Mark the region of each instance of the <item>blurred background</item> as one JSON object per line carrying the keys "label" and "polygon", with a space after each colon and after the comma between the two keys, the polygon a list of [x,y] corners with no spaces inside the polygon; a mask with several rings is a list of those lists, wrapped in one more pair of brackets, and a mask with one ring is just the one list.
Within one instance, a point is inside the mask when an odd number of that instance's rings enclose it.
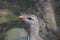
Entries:
{"label": "blurred background", "polygon": [[[28,28],[28,25],[23,21],[21,19],[18,19],[18,16],[21,14],[21,12],[27,12],[29,14],[32,13],[32,10],[34,10],[35,11],[35,15],[40,17],[39,18],[43,19],[43,16],[42,15],[44,15],[44,11],[43,8],[44,8],[44,5],[46,5],[46,4],[44,4],[44,2],[48,2],[48,0],[43,0],[43,2],[41,2],[41,4],[38,3],[38,4],[36,4],[37,3],[37,1],[39,1],[39,0],[0,0],[0,40],[7,40],[7,39],[5,39],[6,33],[8,34],[9,32],[8,32],[9,29],[11,31],[10,29],[12,29],[12,28],[23,28],[23,30],[26,30],[21,33],[25,33],[26,32],[26,34],[25,35],[29,35],[27,34],[28,33],[28,30],[29,28]],[[57,20],[55,21],[57,26],[60,27],[60,0],[52,0],[51,4],[52,3],[52,7],[54,11],[54,15],[55,15],[55,20]],[[37,13],[38,11],[36,8],[38,5],[39,4],[40,6],[39,7],[40,7],[40,10],[42,10],[40,15],[40,13]],[[12,31],[13,33],[14,31]],[[20,39],[23,40],[23,39]],[[41,14],[43,14],[41,15]],[[52,18],[51,16],[50,16]],[[42,7],[43,6],[43,7]],[[40,12],[40,11],[39,11]],[[14,29],[15,30],[15,29]],[[16,30],[17,31],[17,30]],[[16,33],[16,32],[15,32]],[[27,36],[26,36],[27,37]],[[11,39],[10,39],[11,40]],[[27,40],[27,39],[26,40]]]}

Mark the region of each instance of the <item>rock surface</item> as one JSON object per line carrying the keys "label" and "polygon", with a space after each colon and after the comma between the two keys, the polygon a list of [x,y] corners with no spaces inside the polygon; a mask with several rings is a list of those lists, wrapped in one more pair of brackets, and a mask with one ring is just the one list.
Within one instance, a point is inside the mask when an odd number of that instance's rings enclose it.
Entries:
{"label": "rock surface", "polygon": [[22,28],[13,28],[9,30],[8,30],[6,34],[6,36],[4,40],[27,40],[28,39],[28,35],[26,31]]}

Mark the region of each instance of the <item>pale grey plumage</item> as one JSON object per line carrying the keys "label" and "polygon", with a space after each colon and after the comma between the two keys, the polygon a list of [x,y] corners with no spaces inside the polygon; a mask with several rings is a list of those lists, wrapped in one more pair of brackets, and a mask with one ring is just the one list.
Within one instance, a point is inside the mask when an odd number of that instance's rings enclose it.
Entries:
{"label": "pale grey plumage", "polygon": [[29,26],[30,28],[30,40],[44,40],[39,36],[39,32],[40,28],[38,19],[35,15],[31,14],[21,14],[26,18],[22,19],[31,26]]}

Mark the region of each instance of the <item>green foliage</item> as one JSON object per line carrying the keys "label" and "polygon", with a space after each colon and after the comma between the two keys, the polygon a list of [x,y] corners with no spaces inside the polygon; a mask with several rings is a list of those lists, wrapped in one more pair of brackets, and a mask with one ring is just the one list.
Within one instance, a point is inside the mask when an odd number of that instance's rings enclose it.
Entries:
{"label": "green foliage", "polygon": [[34,6],[34,1],[27,0],[25,3],[25,7],[27,8],[31,6]]}
{"label": "green foliage", "polygon": [[4,31],[3,33],[0,33],[0,40],[4,40],[5,35]]}
{"label": "green foliage", "polygon": [[7,0],[5,1],[12,2],[22,2],[26,0]]}
{"label": "green foliage", "polygon": [[20,12],[21,8],[19,7],[12,7],[10,8],[13,13],[17,16],[21,15],[20,14]]}
{"label": "green foliage", "polygon": [[[28,8],[34,5],[34,2],[30,0],[6,0],[8,2],[12,3],[12,4],[15,4],[16,6],[10,5],[9,3],[0,3],[0,9],[8,9],[11,10],[16,15],[18,16],[21,11],[26,11],[28,7]],[[21,6],[20,5],[17,5],[17,3],[22,5]],[[16,3],[16,2],[18,2]]]}
{"label": "green foliage", "polygon": [[13,4],[13,3],[15,4],[19,3],[17,4],[20,4],[26,8],[34,5],[34,1],[28,0],[6,0],[9,2]]}
{"label": "green foliage", "polygon": [[[19,16],[21,11],[27,10],[27,8],[33,5],[33,2],[29,0],[5,0],[8,2],[4,3],[2,3],[4,2],[0,3],[0,9],[4,9],[2,10],[7,9],[10,11],[11,11],[13,12],[9,15],[8,16],[7,18],[9,19],[11,23],[14,22],[21,22],[22,24],[22,20],[17,17]],[[5,40],[3,39],[5,35],[5,34],[0,32],[0,40]],[[10,3],[15,4],[19,3],[20,4],[22,3],[24,5],[21,6],[19,5],[15,6],[10,4]]]}
{"label": "green foliage", "polygon": [[2,10],[7,9],[8,9],[13,12],[8,16],[11,21],[19,21],[18,17],[20,14],[20,9],[21,11],[20,7],[14,6],[8,6],[8,4],[4,5],[6,4],[0,4],[0,9],[4,9]]}
{"label": "green foliage", "polygon": [[10,16],[10,20],[13,21],[19,21],[18,17],[16,15],[12,14]]}

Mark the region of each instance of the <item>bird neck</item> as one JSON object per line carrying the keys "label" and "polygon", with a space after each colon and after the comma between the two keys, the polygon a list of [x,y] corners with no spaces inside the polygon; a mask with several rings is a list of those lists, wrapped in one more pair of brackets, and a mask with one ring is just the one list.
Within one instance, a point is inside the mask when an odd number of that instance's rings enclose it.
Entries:
{"label": "bird neck", "polygon": [[39,31],[39,24],[33,24],[35,25],[31,25],[30,29],[32,33],[33,32],[36,33],[34,32],[38,33]]}
{"label": "bird neck", "polygon": [[31,40],[35,40],[39,39],[39,23],[35,23],[34,25],[31,25],[30,32],[30,38]]}

